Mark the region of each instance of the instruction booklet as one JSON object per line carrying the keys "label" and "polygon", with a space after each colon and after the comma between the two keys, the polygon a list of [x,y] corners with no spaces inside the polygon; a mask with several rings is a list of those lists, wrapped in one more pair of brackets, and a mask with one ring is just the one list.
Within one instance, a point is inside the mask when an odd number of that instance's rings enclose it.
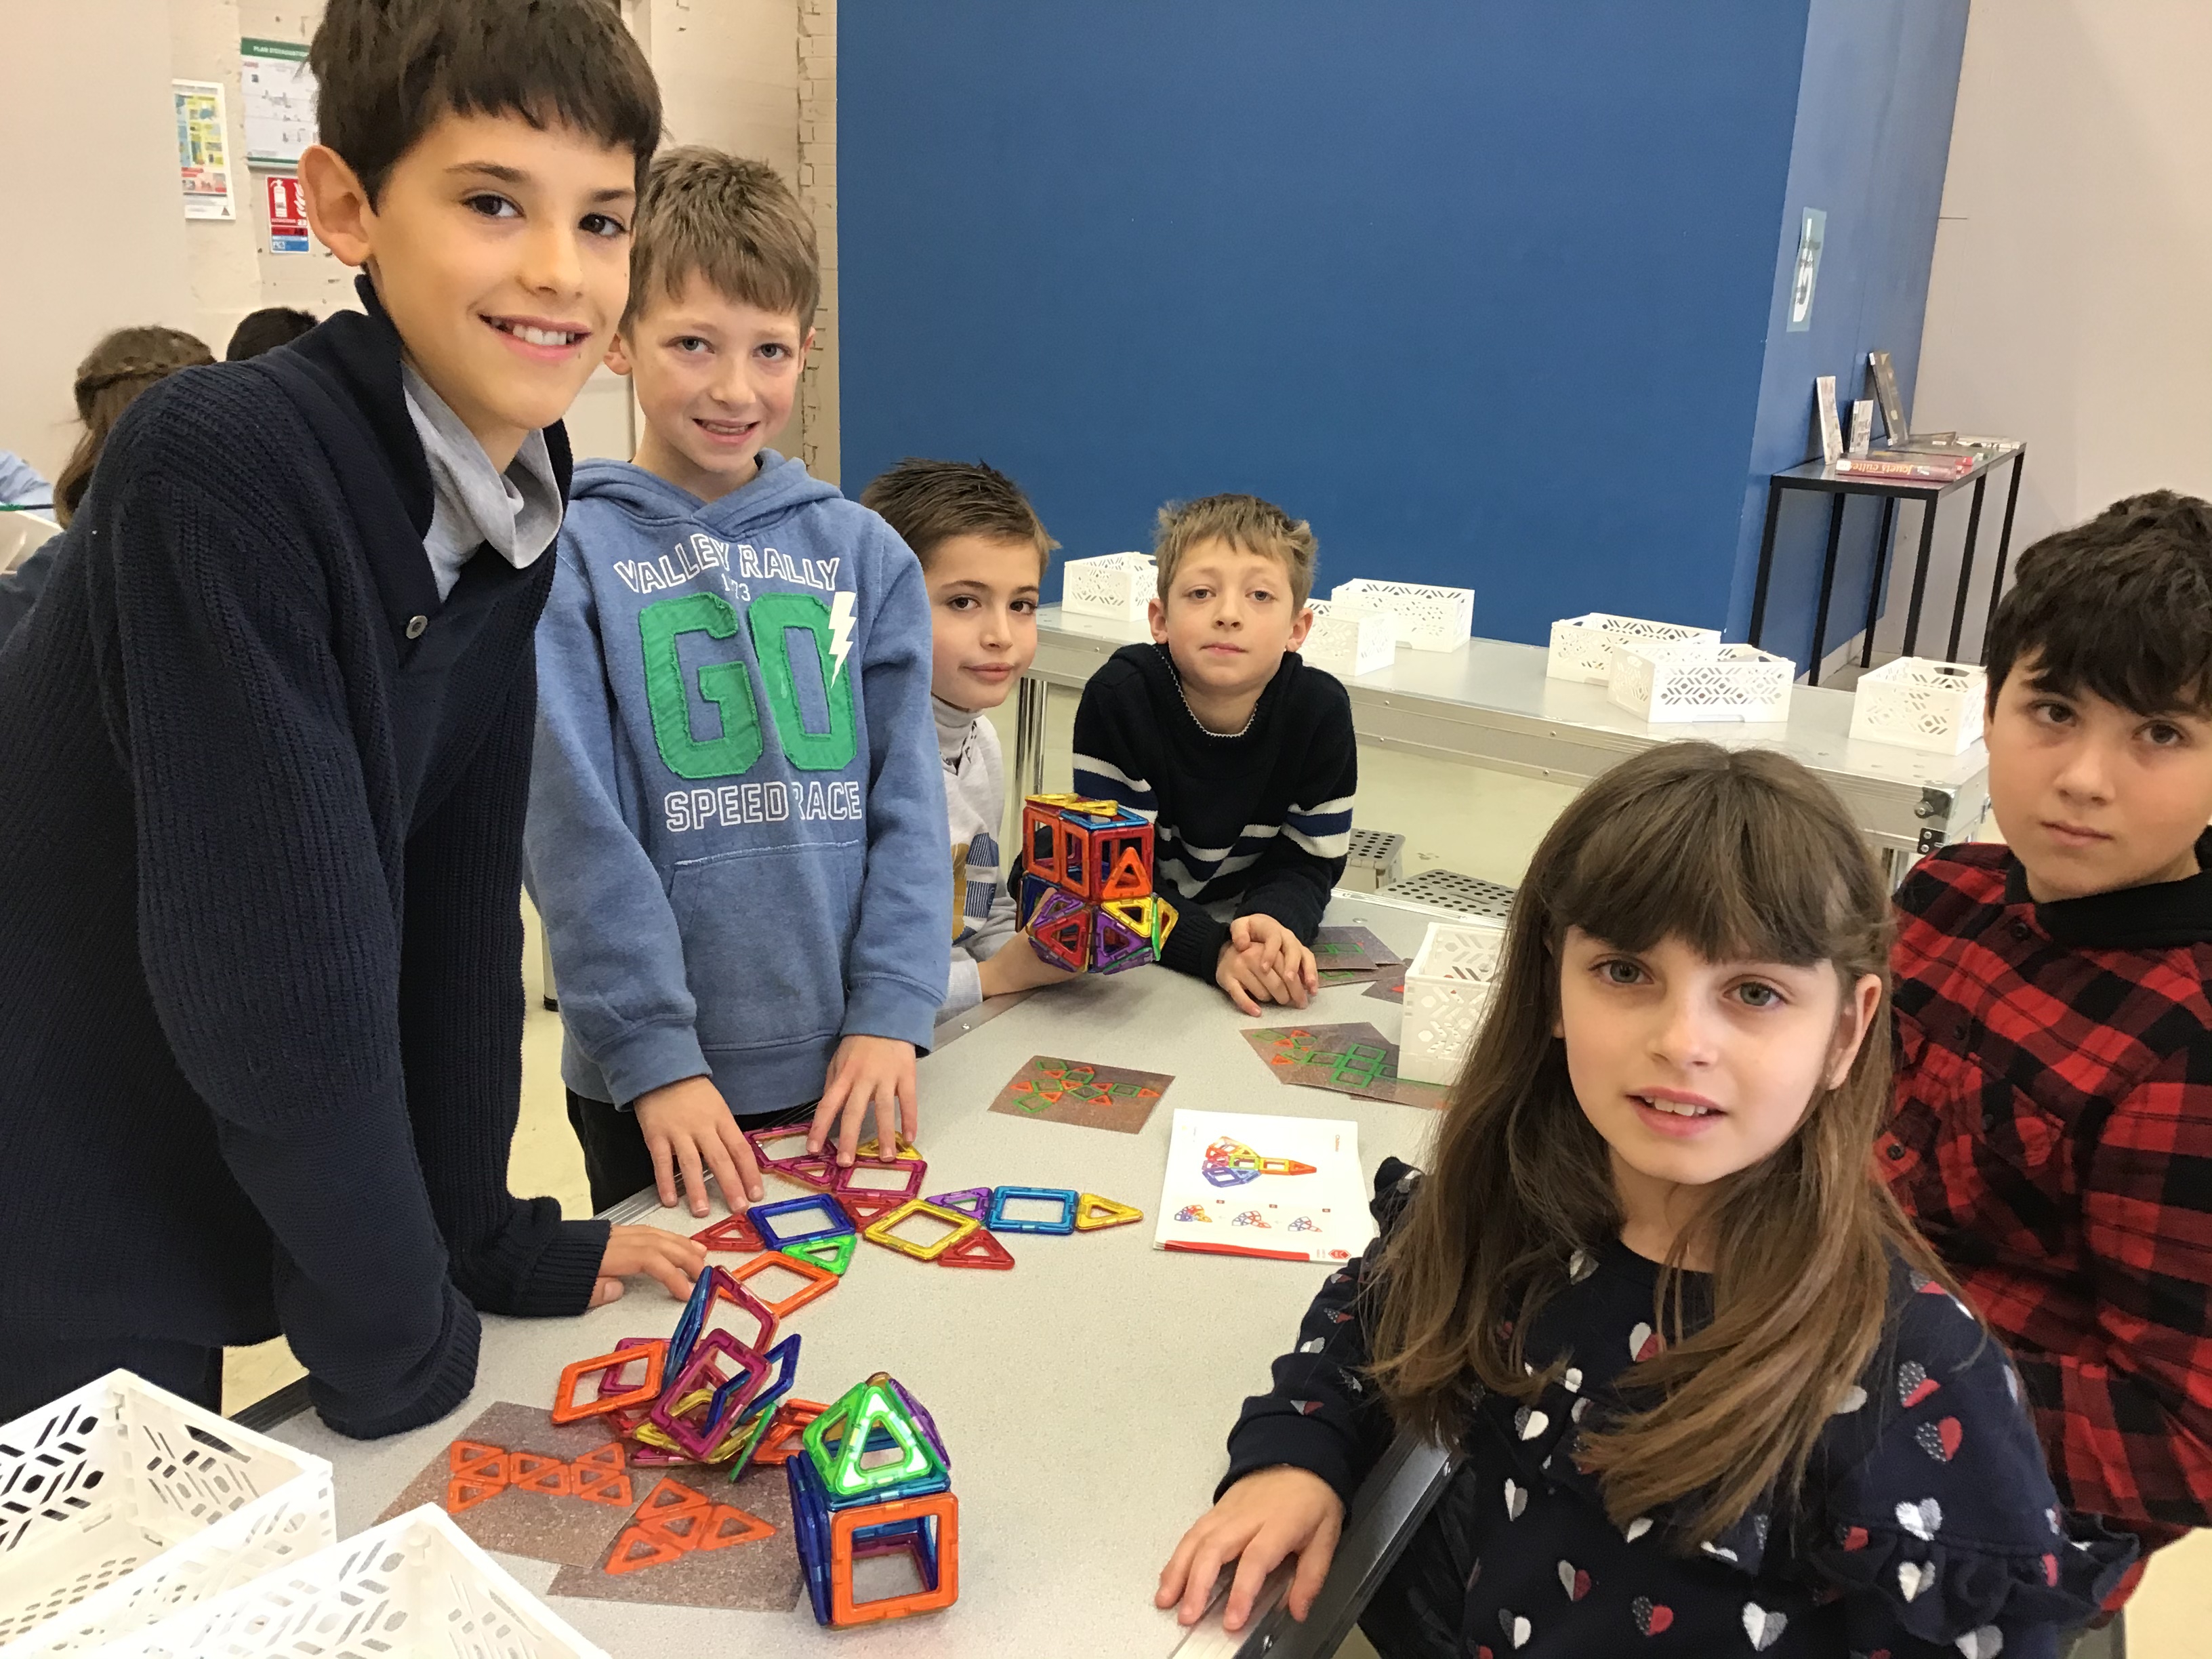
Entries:
{"label": "instruction booklet", "polygon": [[1155,1248],[1317,1262],[1341,1262],[1358,1256],[1375,1237],[1353,1121],[1178,1109],[1175,1114],[1155,1239]]}

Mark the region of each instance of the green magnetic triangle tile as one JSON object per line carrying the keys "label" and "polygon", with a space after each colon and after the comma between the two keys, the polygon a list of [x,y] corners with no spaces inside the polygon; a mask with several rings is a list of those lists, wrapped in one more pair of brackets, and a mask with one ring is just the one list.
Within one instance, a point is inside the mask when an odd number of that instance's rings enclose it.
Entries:
{"label": "green magnetic triangle tile", "polygon": [[857,1243],[857,1233],[845,1233],[833,1237],[808,1241],[783,1247],[782,1253],[824,1268],[841,1276],[844,1274],[854,1255]]}

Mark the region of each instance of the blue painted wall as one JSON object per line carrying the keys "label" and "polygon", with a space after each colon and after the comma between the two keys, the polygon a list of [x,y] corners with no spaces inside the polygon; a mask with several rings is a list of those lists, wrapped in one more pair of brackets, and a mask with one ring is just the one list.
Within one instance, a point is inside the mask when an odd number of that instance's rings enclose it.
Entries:
{"label": "blue painted wall", "polygon": [[[1479,633],[1535,641],[1554,617],[1596,607],[1712,624],[1735,612],[1747,477],[1787,428],[1770,352],[1781,228],[1798,186],[1792,163],[1808,24],[1844,0],[1103,0],[1081,8],[1012,0],[846,0],[839,19],[842,477],[852,491],[900,455],[984,456],[1022,481],[1073,557],[1149,544],[1152,514],[1169,497],[1252,489],[1311,520],[1322,544],[1322,585],[1364,574],[1474,586]],[[1829,319],[1844,209],[1833,203],[1817,317]]]}
{"label": "blue painted wall", "polygon": [[[1870,349],[1890,349],[1910,411],[1966,30],[1968,0],[1812,0],[1781,240],[1773,266],[1768,343],[1735,537],[1735,575],[1726,618],[1730,637],[1742,637],[1750,613],[1769,474],[1819,453],[1812,418],[1814,377],[1833,373],[1846,425],[1850,402],[1866,394],[1864,367]],[[1785,497],[1764,643],[1808,666],[1828,518],[1826,500],[1800,494]],[[1848,507],[1826,640],[1831,652],[1863,626],[1881,514],[1878,503],[1863,498]],[[1799,223],[1807,206],[1826,211],[1826,239],[1809,331],[1785,331]],[[1917,515],[1905,510],[1899,537],[1909,558]],[[1963,492],[1946,503],[1945,513],[1966,512]],[[1922,653],[1942,651],[1942,639],[1929,643],[1923,623]]]}

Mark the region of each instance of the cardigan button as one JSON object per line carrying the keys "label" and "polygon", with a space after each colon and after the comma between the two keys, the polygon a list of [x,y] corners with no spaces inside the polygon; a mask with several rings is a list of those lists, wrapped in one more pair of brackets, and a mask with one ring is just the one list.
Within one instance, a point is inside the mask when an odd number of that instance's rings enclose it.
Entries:
{"label": "cardigan button", "polygon": [[427,629],[428,624],[427,616],[418,614],[410,617],[406,624],[405,630],[406,637],[410,641],[419,639]]}
{"label": "cardigan button", "polygon": [[1887,1149],[1886,1155],[1893,1161],[1902,1159],[1905,1155],[1905,1149],[1900,1143],[1892,1142]]}
{"label": "cardigan button", "polygon": [[2011,933],[2016,940],[2024,942],[2033,938],[2033,929],[2025,921],[2016,920],[2011,924]]}

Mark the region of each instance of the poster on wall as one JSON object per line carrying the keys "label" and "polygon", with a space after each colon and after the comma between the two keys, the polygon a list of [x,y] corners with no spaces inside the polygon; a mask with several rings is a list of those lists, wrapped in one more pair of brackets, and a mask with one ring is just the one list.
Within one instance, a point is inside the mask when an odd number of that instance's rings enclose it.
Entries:
{"label": "poster on wall", "polygon": [[296,174],[288,173],[267,174],[265,180],[270,251],[274,253],[308,253],[311,248],[301,185]]}
{"label": "poster on wall", "polygon": [[221,83],[179,80],[172,82],[184,212],[187,219],[229,220],[234,218],[228,152],[224,90]]}
{"label": "poster on wall", "polygon": [[295,167],[304,149],[315,141],[316,86],[307,65],[307,47],[301,43],[251,37],[240,40],[242,117],[248,167],[287,169]]}
{"label": "poster on wall", "polygon": [[1803,212],[1792,282],[1790,304],[1787,331],[1808,331],[1818,274],[1825,239],[1826,211],[1808,207]]}

